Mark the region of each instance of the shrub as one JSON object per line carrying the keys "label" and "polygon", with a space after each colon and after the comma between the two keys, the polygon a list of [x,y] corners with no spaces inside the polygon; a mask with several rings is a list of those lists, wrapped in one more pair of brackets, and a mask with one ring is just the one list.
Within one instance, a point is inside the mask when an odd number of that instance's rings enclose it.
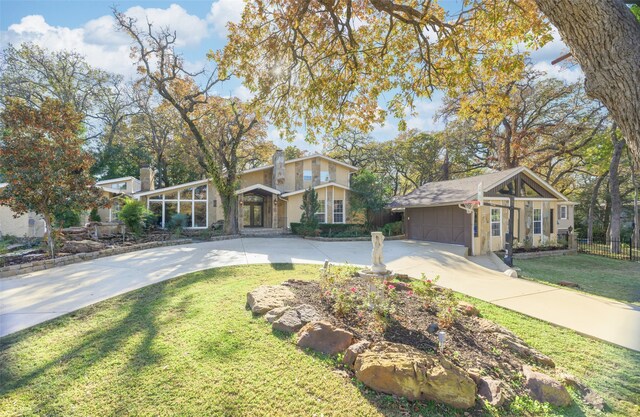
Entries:
{"label": "shrub", "polygon": [[66,209],[54,213],[54,226],[63,228],[79,226],[80,224],[80,216],[78,212],[73,210]]}
{"label": "shrub", "polygon": [[433,279],[427,279],[424,273],[422,275],[421,281],[412,284],[412,288],[414,295],[422,299],[425,308],[428,308],[433,305],[435,300],[439,293],[436,284],[439,279],[439,276],[437,276]]}
{"label": "shrub", "polygon": [[130,198],[127,198],[122,208],[118,214],[118,218],[123,221],[128,229],[138,237],[146,227],[146,221],[149,217],[149,212],[141,201]]}
{"label": "shrub", "polygon": [[89,216],[89,221],[94,222],[101,222],[101,217],[98,213],[98,209],[94,207],[94,208],[91,209]]}
{"label": "shrub", "polygon": [[393,222],[385,224],[382,228],[381,231],[385,236],[394,236],[402,234],[403,225],[403,221],[396,221],[398,222]]}
{"label": "shrub", "polygon": [[446,329],[450,328],[453,325],[459,314],[457,309],[458,303],[452,290],[448,289],[443,289],[440,298],[438,301],[438,307],[439,307],[437,315],[438,319],[438,323],[441,328]]}
{"label": "shrub", "polygon": [[168,229],[175,234],[180,234],[187,226],[187,220],[188,218],[186,214],[182,213],[174,213],[167,224]]}
{"label": "shrub", "polygon": [[346,291],[338,288],[334,288],[331,292],[333,299],[333,305],[332,309],[337,316],[346,316],[355,312],[360,304],[358,297],[356,294],[355,288],[351,288],[350,290]]}
{"label": "shrub", "polygon": [[315,231],[317,228],[319,223],[317,219],[316,214],[320,208],[317,192],[310,186],[303,194],[303,202],[300,207],[303,212],[301,217],[300,222],[304,228],[303,230],[306,232]]}

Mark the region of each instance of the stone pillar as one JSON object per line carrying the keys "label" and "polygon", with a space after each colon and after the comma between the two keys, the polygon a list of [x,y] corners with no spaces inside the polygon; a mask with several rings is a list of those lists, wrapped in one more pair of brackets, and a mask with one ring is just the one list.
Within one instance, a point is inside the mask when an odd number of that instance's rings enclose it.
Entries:
{"label": "stone pillar", "polygon": [[297,161],[299,162],[295,162],[295,191],[300,190],[304,188],[303,173],[303,161]]}
{"label": "stone pillar", "polygon": [[272,187],[279,191],[285,191],[285,158],[283,150],[278,149],[275,152],[272,159],[273,166],[272,181]]}
{"label": "stone pillar", "polygon": [[312,159],[312,186],[316,186],[320,184],[321,180],[320,178],[321,172],[321,162],[320,158],[316,158]]}

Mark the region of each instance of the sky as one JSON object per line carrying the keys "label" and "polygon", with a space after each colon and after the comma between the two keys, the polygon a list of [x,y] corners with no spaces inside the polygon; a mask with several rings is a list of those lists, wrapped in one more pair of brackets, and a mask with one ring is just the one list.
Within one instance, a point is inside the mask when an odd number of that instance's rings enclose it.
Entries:
{"label": "sky", "polygon": [[[177,32],[178,49],[183,55],[188,65],[194,69],[212,65],[206,59],[206,52],[223,48],[226,43],[226,24],[230,21],[239,22],[243,6],[243,0],[191,0],[169,1],[141,0],[136,1],[68,0],[0,0],[0,46],[4,47],[9,43],[17,45],[27,41],[52,50],[72,50],[84,55],[89,64],[105,70],[123,75],[127,78],[136,77],[135,68],[129,56],[130,40],[123,34],[115,31],[111,8],[115,5],[117,9],[141,20],[147,19],[158,26],[168,26]],[[569,51],[558,35],[554,32],[554,40],[541,49],[533,52],[531,57],[535,68],[555,77],[572,82],[581,79],[581,70],[577,67],[552,66],[550,61]],[[407,127],[428,131],[442,129],[442,122],[434,121],[434,116],[442,101],[442,94],[437,91],[431,99],[418,102],[415,109],[417,115],[407,118]],[[241,84],[241,80],[233,79],[216,88],[218,93],[225,96],[232,95],[245,99],[250,97],[250,92]],[[376,140],[390,140],[398,134],[397,120],[390,119],[383,125],[375,127],[372,134]],[[304,141],[304,132],[300,132],[293,144],[309,151],[320,151],[320,145],[310,145]],[[288,144],[281,140],[276,129],[271,126],[268,137],[281,147]],[[440,1],[446,7],[453,7],[457,1]]]}

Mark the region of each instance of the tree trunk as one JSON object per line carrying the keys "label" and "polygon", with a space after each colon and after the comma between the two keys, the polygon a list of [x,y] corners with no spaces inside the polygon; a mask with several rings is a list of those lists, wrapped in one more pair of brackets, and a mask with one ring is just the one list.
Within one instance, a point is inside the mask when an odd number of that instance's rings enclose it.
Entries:
{"label": "tree trunk", "polygon": [[46,236],[49,253],[52,259],[55,259],[55,238],[53,229],[52,224],[52,216],[46,213],[43,217],[45,222],[46,232]]}
{"label": "tree trunk", "polygon": [[636,165],[632,159],[630,162],[631,171],[632,185],[634,190],[633,213],[633,239],[634,245],[636,249],[640,248],[640,221],[639,200],[639,186],[636,174]]}
{"label": "tree trunk", "polygon": [[640,64],[640,24],[622,0],[575,0],[569,1],[547,0],[536,0],[537,5],[550,21],[559,31],[565,43],[570,47],[572,55],[576,58],[585,74],[585,87],[588,95],[601,101],[607,108],[621,130],[627,142],[636,162],[640,162]]}
{"label": "tree trunk", "polygon": [[237,197],[234,192],[228,193],[223,193],[219,191],[220,193],[221,202],[223,207],[224,223],[224,233],[230,235],[235,235],[239,233],[238,220],[238,201]]}
{"label": "tree trunk", "polygon": [[601,185],[605,178],[606,178],[607,174],[604,174],[598,178],[594,186],[592,193],[588,212],[587,223],[587,238],[589,243],[592,243],[593,239],[593,225],[594,221],[595,209],[597,203],[599,190]]}
{"label": "tree trunk", "polygon": [[612,159],[610,163],[609,174],[609,189],[611,200],[611,211],[609,227],[609,237],[611,244],[611,249],[612,253],[620,253],[620,235],[621,223],[622,201],[620,193],[620,185],[618,173],[621,156],[624,148],[624,141],[618,138],[616,132],[617,128],[615,122],[612,127],[611,138],[613,146],[613,152]]}
{"label": "tree trunk", "polygon": [[445,181],[450,179],[450,165],[449,152],[447,147],[445,147],[445,151],[443,163],[442,168],[442,180]]}

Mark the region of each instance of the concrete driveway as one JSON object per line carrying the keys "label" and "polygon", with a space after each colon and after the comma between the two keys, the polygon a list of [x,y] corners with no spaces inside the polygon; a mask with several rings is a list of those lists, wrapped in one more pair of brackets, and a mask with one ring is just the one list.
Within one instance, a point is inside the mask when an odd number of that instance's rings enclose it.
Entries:
{"label": "concrete driveway", "polygon": [[[13,278],[0,279],[0,337],[9,334],[111,297],[190,272],[223,266],[270,263],[321,263],[325,260],[363,265],[370,262],[371,242],[325,242],[305,240],[297,238],[243,238],[232,240],[158,248],[114,256],[27,274]],[[509,278],[494,269],[490,260],[481,258],[471,261],[463,255],[463,248],[454,245],[409,241],[387,241],[384,247],[385,262],[392,271],[418,277],[424,272],[428,277],[440,276],[439,284],[460,292],[597,338],[640,351],[640,307],[520,279]]]}

